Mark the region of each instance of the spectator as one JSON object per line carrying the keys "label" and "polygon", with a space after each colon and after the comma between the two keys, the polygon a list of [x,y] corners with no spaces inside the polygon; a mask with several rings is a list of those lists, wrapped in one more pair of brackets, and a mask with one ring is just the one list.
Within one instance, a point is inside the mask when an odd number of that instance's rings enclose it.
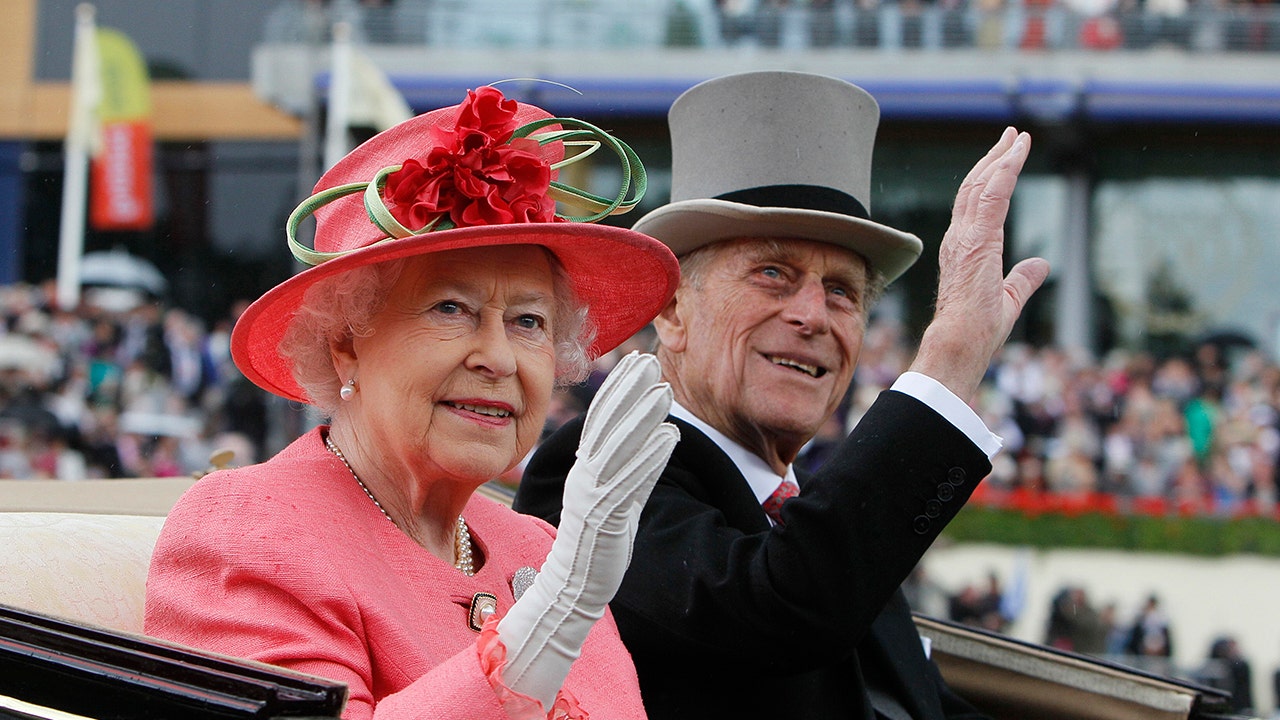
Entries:
{"label": "spectator", "polygon": [[1100,611],[1101,620],[1107,632],[1104,654],[1109,657],[1115,658],[1124,655],[1124,647],[1127,641],[1127,628],[1119,621],[1118,608],[1115,602],[1108,602]]}
{"label": "spectator", "polygon": [[1109,628],[1106,618],[1092,605],[1085,590],[1078,586],[1070,586],[1062,588],[1053,598],[1044,644],[1061,649],[1098,656],[1106,653]]}
{"label": "spectator", "polygon": [[1159,674],[1167,674],[1172,653],[1172,634],[1169,621],[1162,609],[1157,595],[1151,593],[1130,627],[1125,649],[1126,653],[1142,668],[1151,670]]}
{"label": "spectator", "polygon": [[809,33],[809,42],[811,46],[816,48],[829,47],[836,45],[839,39],[837,27],[835,4],[835,0],[810,0],[808,9]]}
{"label": "spectator", "polygon": [[782,45],[784,32],[784,19],[790,0],[757,0],[757,7],[754,17],[754,29],[756,38],[760,46],[768,48],[777,48]]}
{"label": "spectator", "polygon": [[1210,648],[1205,669],[1202,673],[1202,681],[1209,686],[1225,690],[1231,693],[1230,707],[1234,712],[1246,714],[1252,713],[1254,706],[1252,691],[1252,676],[1250,663],[1244,656],[1235,637],[1227,635],[1215,639]]}
{"label": "spectator", "polygon": [[963,586],[961,590],[950,597],[948,605],[948,614],[951,621],[972,626],[981,626],[985,612],[985,608],[983,595],[975,584],[970,583]]}
{"label": "spectator", "polygon": [[[882,36],[880,18],[882,9],[880,0],[853,0],[854,6],[854,45],[858,47],[876,47],[880,45]],[[896,11],[896,8],[882,8],[886,12]]]}
{"label": "spectator", "polygon": [[902,589],[912,610],[930,617],[947,617],[949,598],[944,588],[927,574],[924,564],[918,564],[902,585]]}
{"label": "spectator", "polygon": [[1197,395],[1187,403],[1184,413],[1188,433],[1196,460],[1202,467],[1207,466],[1214,443],[1214,431],[1221,422],[1222,408],[1222,386],[1217,382],[1210,382],[1203,385]]}
{"label": "spectator", "polygon": [[1119,21],[1113,13],[1108,12],[1089,17],[1082,23],[1079,38],[1079,43],[1082,49],[1111,51],[1121,47],[1124,41],[1122,28]]}
{"label": "spectator", "polygon": [[956,622],[996,632],[1003,632],[1007,626],[1007,621],[1001,613],[1001,603],[1003,595],[998,577],[995,573],[988,573],[986,587],[982,588],[974,584],[967,585],[958,593],[951,598],[949,605],[950,619]]}
{"label": "spectator", "polygon": [[750,34],[749,4],[747,0],[715,0],[716,13],[719,20],[721,38],[726,45],[735,45]]}

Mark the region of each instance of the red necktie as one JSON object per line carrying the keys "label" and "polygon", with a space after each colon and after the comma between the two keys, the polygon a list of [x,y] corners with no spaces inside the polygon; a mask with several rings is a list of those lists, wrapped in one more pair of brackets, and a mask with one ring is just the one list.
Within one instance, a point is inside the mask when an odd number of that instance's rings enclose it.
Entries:
{"label": "red necktie", "polygon": [[777,524],[783,525],[780,513],[781,507],[786,500],[797,495],[799,491],[798,485],[793,480],[785,479],[765,501],[762,506],[767,515]]}

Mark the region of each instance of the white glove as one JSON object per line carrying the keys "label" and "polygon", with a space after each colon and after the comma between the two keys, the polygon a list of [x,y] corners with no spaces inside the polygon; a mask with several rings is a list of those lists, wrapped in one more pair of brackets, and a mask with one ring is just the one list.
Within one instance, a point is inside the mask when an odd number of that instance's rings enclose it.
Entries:
{"label": "white glove", "polygon": [[678,428],[664,421],[673,398],[669,385],[659,381],[661,373],[655,357],[631,352],[613,369],[591,403],[585,419],[576,461],[566,479],[560,528],[548,556],[533,583],[498,624],[498,635],[508,650],[503,682],[510,688],[542,702],[544,710],[550,708],[589,631],[619,587],[628,564],[640,514],[679,437]]}

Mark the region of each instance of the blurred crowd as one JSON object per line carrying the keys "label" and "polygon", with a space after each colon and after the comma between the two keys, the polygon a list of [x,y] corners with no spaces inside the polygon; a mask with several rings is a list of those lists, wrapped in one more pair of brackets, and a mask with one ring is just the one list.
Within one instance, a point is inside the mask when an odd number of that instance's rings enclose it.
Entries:
{"label": "blurred crowd", "polygon": [[229,338],[233,315],[211,325],[181,309],[167,307],[133,291],[109,289],[86,292],[86,299],[75,312],[57,310],[52,284],[0,287],[0,478],[76,480],[94,478],[164,477],[194,474],[207,469],[214,450],[233,449],[237,465],[263,457],[267,433],[265,394],[247,382],[229,361]]}
{"label": "blurred crowd", "polygon": [[[1007,497],[1108,498],[1105,507],[1121,511],[1227,514],[1276,512],[1276,475],[1280,462],[1280,366],[1256,349],[1208,340],[1184,355],[1159,358],[1144,353],[1115,350],[1099,361],[1055,348],[1009,344],[991,367],[975,408],[1006,445],[975,501],[998,502]],[[12,285],[0,289],[0,477],[46,479],[185,475],[206,470],[212,450],[235,449],[235,464],[247,464],[269,453],[270,396],[247,382],[230,361],[229,336],[238,308],[211,324],[183,310],[154,302],[95,303],[91,294],[75,313],[56,310],[49,286]],[[840,409],[796,462],[802,469],[814,469],[884,388],[906,369],[914,349],[901,325],[874,320],[867,332],[854,384]],[[644,332],[600,361],[587,383],[558,391],[548,421],[548,433],[584,409],[613,362],[630,349],[650,350],[653,335]]]}
{"label": "blurred crowd", "polygon": [[752,42],[766,47],[786,45],[789,24],[798,43],[811,47],[841,46],[934,49],[938,48],[1132,50],[1165,47],[1198,52],[1225,51],[1280,51],[1280,18],[1271,2],[1248,0],[754,0],[716,0],[722,38],[729,44]]}
{"label": "blurred crowd", "polygon": [[[991,366],[975,409],[1004,441],[1004,451],[995,458],[992,475],[984,482],[979,502],[1006,502],[1047,497],[1078,501],[1077,507],[1124,512],[1232,515],[1276,512],[1276,476],[1280,463],[1280,368],[1273,359],[1234,336],[1225,335],[1191,343],[1187,353],[1158,358],[1148,353],[1114,350],[1100,360],[1055,348],[1009,343]],[[911,355],[900,328],[881,324],[869,329],[844,424],[847,428],[905,366]],[[811,448],[820,458],[822,447]]]}

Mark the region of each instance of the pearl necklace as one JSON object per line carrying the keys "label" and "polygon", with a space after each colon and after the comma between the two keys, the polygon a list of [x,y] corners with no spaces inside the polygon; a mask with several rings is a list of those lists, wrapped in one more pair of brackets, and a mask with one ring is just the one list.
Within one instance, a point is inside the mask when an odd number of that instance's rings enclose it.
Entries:
{"label": "pearl necklace", "polygon": [[[467,576],[473,576],[475,572],[472,550],[472,543],[468,527],[463,517],[459,515],[456,522],[454,567]],[[399,529],[399,526],[359,477],[349,463],[342,452],[327,434],[325,440],[326,448],[341,461],[365,493],[386,519]]]}

